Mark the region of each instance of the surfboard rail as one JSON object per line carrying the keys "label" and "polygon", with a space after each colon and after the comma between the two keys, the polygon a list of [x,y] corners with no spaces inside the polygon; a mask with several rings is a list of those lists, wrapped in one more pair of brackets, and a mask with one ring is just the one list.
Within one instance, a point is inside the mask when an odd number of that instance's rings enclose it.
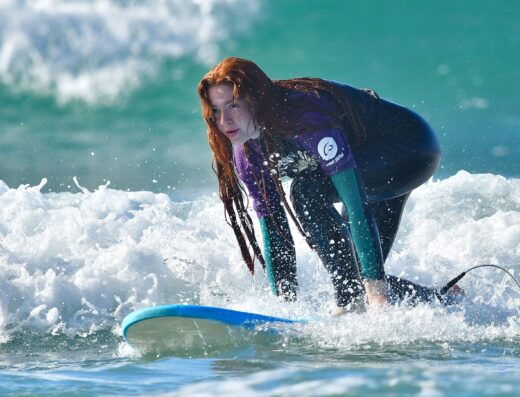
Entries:
{"label": "surfboard rail", "polygon": [[172,317],[196,319],[218,322],[222,324],[250,329],[261,324],[272,323],[302,323],[304,320],[296,320],[266,315],[222,308],[218,307],[198,305],[190,305],[175,304],[171,305],[163,305],[144,308],[131,313],[125,317],[122,323],[122,334],[124,339],[128,341],[128,332],[131,327],[143,321],[159,318]]}

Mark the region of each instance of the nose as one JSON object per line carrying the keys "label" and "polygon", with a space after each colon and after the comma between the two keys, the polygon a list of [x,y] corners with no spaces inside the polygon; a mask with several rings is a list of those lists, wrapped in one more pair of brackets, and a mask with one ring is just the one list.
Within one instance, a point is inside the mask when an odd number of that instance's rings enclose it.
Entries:
{"label": "nose", "polygon": [[226,110],[222,110],[221,112],[220,119],[220,123],[223,125],[229,124],[232,122],[231,118]]}

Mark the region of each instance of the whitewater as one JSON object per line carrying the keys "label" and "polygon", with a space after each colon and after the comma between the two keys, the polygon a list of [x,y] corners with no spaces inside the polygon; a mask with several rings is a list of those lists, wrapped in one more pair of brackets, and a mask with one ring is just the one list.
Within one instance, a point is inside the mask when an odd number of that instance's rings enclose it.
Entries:
{"label": "whitewater", "polygon": [[[460,283],[468,295],[460,305],[449,307],[430,305],[395,307],[381,313],[350,314],[339,318],[331,317],[334,301],[330,280],[315,255],[293,229],[298,253],[299,301],[289,304],[273,297],[260,266],[252,278],[237,252],[231,229],[224,221],[222,205],[214,194],[191,201],[178,201],[164,193],[115,191],[107,183],[90,192],[76,180],[76,192],[41,193],[45,180],[37,186],[22,185],[14,189],[0,182],[0,338],[4,351],[0,372],[5,392],[24,390],[12,369],[22,370],[34,388],[42,376],[64,386],[84,376],[97,378],[89,392],[125,393],[134,388],[131,375],[144,365],[153,368],[148,386],[135,389],[137,393],[165,391],[163,380],[179,393],[202,395],[233,390],[258,395],[280,395],[306,388],[304,395],[313,395],[315,390],[354,390],[367,393],[384,373],[385,362],[394,362],[395,383],[406,388],[408,375],[415,379],[429,361],[447,360],[447,366],[464,358],[483,368],[480,377],[484,375],[497,357],[516,368],[520,335],[520,291],[505,273],[487,269],[475,271]],[[387,272],[438,287],[466,268],[479,263],[499,264],[518,276],[520,248],[520,180],[488,174],[471,174],[461,171],[449,179],[432,181],[413,192],[404,214],[402,226],[386,266]],[[309,324],[291,328],[278,339],[251,341],[251,345],[217,358],[183,360],[166,356],[143,357],[122,340],[120,325],[125,315],[140,307],[174,303],[204,304],[294,318],[314,318]],[[215,366],[220,362],[235,380],[230,383],[198,367]],[[305,374],[316,378],[311,389],[305,380],[298,388],[292,379]],[[449,371],[438,367],[429,374],[433,378],[446,377],[454,388]],[[355,376],[341,368],[346,365],[354,368],[370,366]],[[97,377],[112,377],[113,385],[106,390]],[[194,369],[194,375],[182,376],[177,373],[182,366]],[[332,384],[328,381],[330,371],[339,371]],[[236,370],[249,360],[250,371]],[[257,390],[258,383],[272,390],[266,393]],[[165,364],[176,380],[165,374]],[[192,383],[201,377],[211,381]],[[318,357],[320,365],[310,365]],[[373,366],[374,355],[380,363]]]}
{"label": "whitewater", "polygon": [[[78,193],[41,193],[45,180],[38,186],[21,186],[15,189],[0,183],[0,258],[1,280],[0,322],[4,341],[19,330],[32,329],[39,333],[83,334],[101,329],[113,329],[115,333],[124,315],[139,307],[168,303],[208,304],[288,316],[304,315],[306,311],[326,311],[333,301],[327,276],[314,253],[309,250],[293,230],[297,245],[301,298],[298,304],[282,304],[270,296],[263,272],[258,264],[255,277],[251,277],[237,251],[231,229],[224,221],[222,205],[216,196],[208,196],[192,201],[176,201],[164,193],[118,191],[104,185],[91,192],[78,184]],[[515,274],[519,271],[517,260],[520,253],[520,180],[491,175],[473,175],[462,171],[447,180],[431,182],[415,191],[407,206],[400,232],[386,266],[387,272],[429,285],[439,286],[470,266],[482,263],[499,264]],[[466,278],[464,285],[472,305],[488,306],[497,312],[493,318],[499,322],[500,314],[518,308],[520,294],[505,273],[483,269]],[[354,326],[343,336],[345,340],[365,339],[367,330],[378,328],[368,324],[361,330]],[[437,330],[431,329],[425,334],[432,338],[457,338],[457,332],[437,335]],[[396,337],[375,333],[375,342]],[[504,336],[516,329],[506,321],[510,328],[503,328]],[[431,325],[429,316],[424,326]]]}

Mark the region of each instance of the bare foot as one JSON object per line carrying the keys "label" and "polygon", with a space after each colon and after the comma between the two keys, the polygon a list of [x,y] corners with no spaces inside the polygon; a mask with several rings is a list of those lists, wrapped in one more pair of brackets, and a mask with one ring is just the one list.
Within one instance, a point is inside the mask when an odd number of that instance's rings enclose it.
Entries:
{"label": "bare foot", "polygon": [[461,287],[456,284],[447,291],[444,296],[441,300],[445,305],[451,305],[460,303],[466,295],[465,291]]}
{"label": "bare foot", "polygon": [[455,297],[462,297],[466,296],[464,289],[463,289],[457,284],[456,283],[453,287],[452,286],[448,292],[451,295]]}

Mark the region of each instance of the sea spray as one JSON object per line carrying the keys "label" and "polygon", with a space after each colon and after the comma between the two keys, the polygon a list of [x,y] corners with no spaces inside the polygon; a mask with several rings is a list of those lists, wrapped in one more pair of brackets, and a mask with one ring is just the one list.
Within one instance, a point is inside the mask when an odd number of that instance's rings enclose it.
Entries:
{"label": "sea spray", "polygon": [[[285,316],[313,318],[319,320],[315,327],[323,327],[334,306],[333,293],[328,275],[315,254],[308,249],[297,231],[293,230],[298,252],[298,275],[300,283],[300,300],[295,303],[285,303],[271,295],[261,267],[257,265],[256,277],[251,277],[241,259],[230,227],[225,223],[221,204],[216,196],[202,197],[193,201],[176,201],[167,195],[148,192],[126,192],[102,186],[91,192],[85,189],[77,193],[41,193],[44,183],[36,187],[22,186],[14,190],[0,183],[0,320],[4,336],[30,329],[34,332],[78,334],[117,327],[125,315],[140,307],[172,303],[199,303]],[[520,243],[519,181],[490,175],[473,175],[462,172],[447,180],[431,182],[415,191],[404,214],[403,225],[386,266],[388,273],[400,275],[421,283],[439,286],[457,273],[478,262],[497,262],[519,274],[518,254]],[[459,309],[446,309],[441,307],[397,308],[379,318],[369,314],[349,316],[347,324],[337,323],[337,333],[331,326],[332,344],[357,343],[407,343],[418,338],[429,340],[461,339],[511,335],[516,334],[520,292],[500,271],[482,270],[481,277],[468,276],[460,283],[468,296]],[[467,243],[468,234],[480,239],[474,245]],[[368,332],[382,328],[376,324],[389,324],[387,331]],[[402,333],[404,318],[411,329]],[[434,331],[428,331],[433,323],[439,324]],[[327,340],[319,335],[317,345]],[[441,324],[450,324],[443,332]]]}
{"label": "sea spray", "polygon": [[[112,0],[78,1],[57,0],[28,2],[20,0],[6,2],[0,6],[0,81],[15,91],[27,91],[56,96],[58,102],[63,103],[73,100],[80,100],[92,104],[113,102],[137,88],[157,74],[159,65],[165,61],[192,58],[203,64],[215,62],[230,35],[247,32],[259,12],[259,1],[223,0],[189,1],[183,0],[171,0],[151,3],[143,2],[131,2],[127,4]],[[182,67],[174,71],[179,79],[183,76]]]}

